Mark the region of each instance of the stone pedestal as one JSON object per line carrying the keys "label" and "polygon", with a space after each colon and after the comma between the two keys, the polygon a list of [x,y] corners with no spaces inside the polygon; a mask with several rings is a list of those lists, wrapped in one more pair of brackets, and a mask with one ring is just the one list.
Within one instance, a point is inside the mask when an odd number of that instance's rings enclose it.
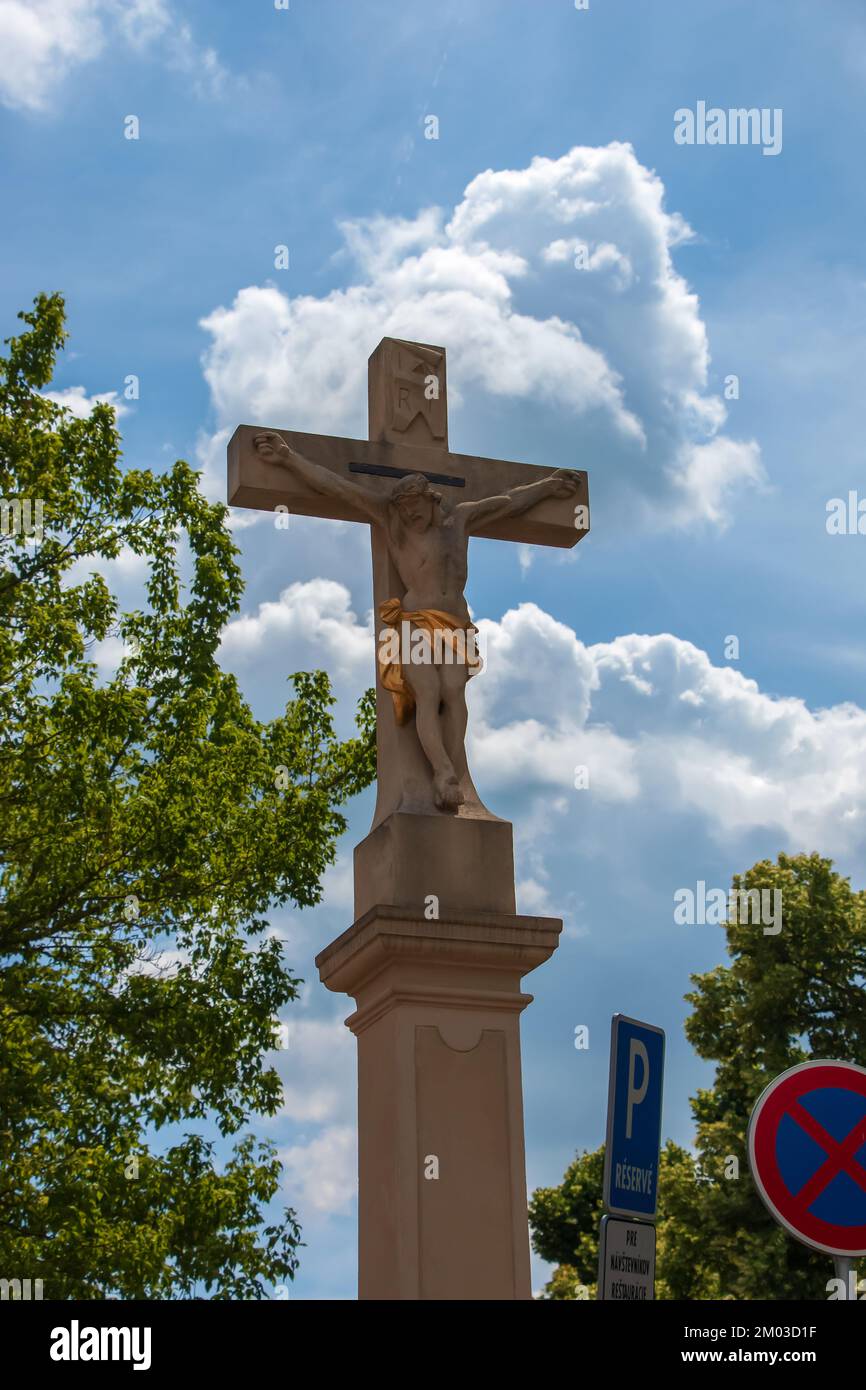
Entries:
{"label": "stone pedestal", "polygon": [[354,913],[356,922],[381,903],[398,908],[410,916],[424,917],[435,898],[435,911],[443,918],[455,918],[468,911],[513,915],[516,911],[511,823],[488,815],[409,814],[397,810],[373,828],[354,850]]}
{"label": "stone pedestal", "polygon": [[321,980],[329,989],[352,996],[358,1008],[346,1022],[358,1039],[359,1133],[359,1296],[363,1299],[526,1299],[531,1297],[526,1199],[519,1015],[533,997],[520,991],[520,979],[553,955],[562,926],[558,920],[470,910],[428,921],[420,912],[381,906],[370,909],[316,958]]}

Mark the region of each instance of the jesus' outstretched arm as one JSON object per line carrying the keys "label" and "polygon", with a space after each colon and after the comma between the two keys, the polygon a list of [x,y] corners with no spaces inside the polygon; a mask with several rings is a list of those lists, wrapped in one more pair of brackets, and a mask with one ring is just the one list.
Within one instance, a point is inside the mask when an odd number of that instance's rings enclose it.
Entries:
{"label": "jesus' outstretched arm", "polygon": [[572,470],[560,469],[545,478],[533,483],[513,488],[509,492],[475,501],[457,504],[455,511],[469,533],[481,526],[502,518],[522,514],[546,498],[551,497],[563,498],[574,495],[580,486],[580,475]]}
{"label": "jesus' outstretched arm", "polygon": [[253,443],[258,454],[268,462],[276,463],[285,468],[314,492],[339,499],[365,513],[372,522],[380,523],[384,522],[386,502],[371,490],[326,469],[308,459],[295,450],[277,433],[264,432],[254,437]]}

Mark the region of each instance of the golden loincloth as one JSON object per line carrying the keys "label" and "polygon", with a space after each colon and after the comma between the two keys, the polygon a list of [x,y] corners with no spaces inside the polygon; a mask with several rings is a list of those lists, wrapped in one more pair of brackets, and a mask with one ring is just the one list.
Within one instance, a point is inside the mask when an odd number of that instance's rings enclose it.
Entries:
{"label": "golden loincloth", "polygon": [[[427,634],[432,644],[436,632],[440,633],[442,641],[457,655],[463,655],[458,646],[457,632],[474,633],[478,630],[471,621],[461,619],[445,611],[428,609],[412,611],[402,611],[400,599],[390,599],[380,605],[379,613],[382,623],[402,634],[401,624],[405,621]],[[410,719],[415,707],[415,697],[404,674],[402,662],[383,659],[381,652],[376,653],[381,684],[391,693],[397,723],[403,725]],[[473,658],[463,657],[468,669],[468,678],[476,674],[483,666],[477,652]],[[464,653],[468,645],[465,638],[459,644]]]}

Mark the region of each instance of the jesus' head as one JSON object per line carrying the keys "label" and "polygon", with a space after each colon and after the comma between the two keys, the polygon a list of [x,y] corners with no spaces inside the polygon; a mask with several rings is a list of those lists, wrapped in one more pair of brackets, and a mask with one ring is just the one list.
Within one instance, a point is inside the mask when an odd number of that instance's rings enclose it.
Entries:
{"label": "jesus' head", "polygon": [[442,496],[431,489],[428,479],[421,473],[412,473],[397,482],[391,492],[390,504],[395,508],[401,524],[408,530],[420,533],[428,529],[433,522]]}

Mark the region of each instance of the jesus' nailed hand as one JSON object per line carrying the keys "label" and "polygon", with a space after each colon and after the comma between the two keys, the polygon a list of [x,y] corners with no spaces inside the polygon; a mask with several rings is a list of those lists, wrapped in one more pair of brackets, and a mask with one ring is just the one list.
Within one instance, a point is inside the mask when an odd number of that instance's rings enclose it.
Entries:
{"label": "jesus' nailed hand", "polygon": [[428,655],[408,663],[380,660],[381,683],[392,693],[397,721],[405,722],[414,710],[417,735],[433,772],[434,801],[441,811],[454,812],[464,799],[460,784],[467,771],[464,741],[467,721],[465,686],[473,667],[471,662],[453,660],[454,634],[474,632],[464,593],[468,570],[468,537],[495,520],[524,513],[547,497],[567,498],[579,489],[579,474],[561,469],[536,482],[476,501],[447,504],[422,473],[414,473],[397,481],[386,496],[317,465],[294,450],[276,433],[261,433],[254,438],[254,446],[264,460],[283,466],[314,492],[346,501],[381,529],[405,593],[383,605],[380,617],[393,629],[405,622],[429,637],[443,634],[447,641],[418,644]]}

